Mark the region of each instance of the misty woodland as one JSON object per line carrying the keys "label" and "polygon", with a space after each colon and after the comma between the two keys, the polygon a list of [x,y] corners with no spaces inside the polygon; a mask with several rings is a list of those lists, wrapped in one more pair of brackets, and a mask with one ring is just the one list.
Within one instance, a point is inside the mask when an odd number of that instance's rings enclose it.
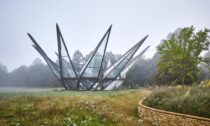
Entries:
{"label": "misty woodland", "polygon": [[210,13],[210,1],[204,0],[177,0],[173,1],[163,0],[131,0],[127,1],[119,0],[79,0],[75,1],[71,0],[36,0],[32,1],[24,0],[16,1],[0,0],[0,121],[0,126],[210,126]]}

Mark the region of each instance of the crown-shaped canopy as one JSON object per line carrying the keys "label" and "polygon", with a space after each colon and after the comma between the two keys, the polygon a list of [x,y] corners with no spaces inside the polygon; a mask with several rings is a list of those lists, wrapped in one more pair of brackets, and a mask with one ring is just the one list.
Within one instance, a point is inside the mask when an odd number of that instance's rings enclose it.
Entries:
{"label": "crown-shaped canopy", "polygon": [[110,64],[108,68],[105,61],[106,50],[110,36],[112,25],[110,26],[103,36],[82,68],[80,72],[76,72],[75,68],[70,56],[59,26],[56,24],[57,39],[58,47],[58,53],[56,53],[58,57],[59,63],[54,63],[47,55],[44,51],[30,34],[28,33],[29,38],[31,39],[33,43],[33,47],[37,50],[46,62],[52,71],[61,82],[65,89],[74,90],[104,90],[111,85],[111,87],[116,87],[115,82],[114,84],[115,81],[119,82],[120,81],[122,83],[126,75],[130,68],[134,65],[138,58],[142,56],[144,53],[149,47],[149,46],[144,49],[141,53],[134,58],[133,57],[148,36],[149,35],[146,36],[132,47],[118,59],[115,63],[111,64]]}

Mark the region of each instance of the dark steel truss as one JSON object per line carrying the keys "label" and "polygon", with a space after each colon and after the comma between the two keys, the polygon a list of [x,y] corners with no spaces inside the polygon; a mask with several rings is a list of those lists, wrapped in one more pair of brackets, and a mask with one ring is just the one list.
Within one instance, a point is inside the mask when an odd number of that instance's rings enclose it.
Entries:
{"label": "dark steel truss", "polygon": [[58,56],[59,63],[57,64],[50,59],[44,51],[38,44],[32,36],[28,33],[29,38],[32,40],[33,44],[32,46],[37,50],[46,62],[52,71],[60,81],[63,86],[66,90],[111,90],[116,88],[120,86],[123,82],[127,73],[129,70],[135,63],[146,51],[149,47],[149,46],[144,49],[141,53],[135,57],[134,56],[135,54],[146,39],[147,39],[148,35],[146,36],[141,40],[137,43],[124,54],[114,63],[108,67],[104,67],[105,57],[107,47],[112,27],[112,25],[110,26],[98,44],[85,64],[79,74],[76,72],[75,68],[71,59],[66,45],[58,24],[56,24],[57,39],[58,47],[58,53],[55,54]]}

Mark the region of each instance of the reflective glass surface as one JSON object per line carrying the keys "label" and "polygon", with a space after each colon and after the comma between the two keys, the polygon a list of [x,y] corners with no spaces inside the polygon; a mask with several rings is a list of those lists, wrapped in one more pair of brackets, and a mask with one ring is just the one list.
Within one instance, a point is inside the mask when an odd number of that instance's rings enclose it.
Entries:
{"label": "reflective glass surface", "polygon": [[110,78],[116,78],[119,74],[124,68],[129,61],[130,57],[131,58],[133,54],[133,52],[130,53],[125,57],[124,58],[119,64],[114,67],[107,77]]}
{"label": "reflective glass surface", "polygon": [[66,78],[74,78],[76,77],[76,73],[74,72],[72,64],[70,60],[70,58],[67,52],[67,48],[65,46],[62,38],[61,35],[59,36],[61,47],[61,56],[62,60],[61,61],[61,66],[60,64],[62,71],[63,77]]}
{"label": "reflective glass surface", "polygon": [[106,45],[108,40],[108,35],[109,33],[106,34],[106,35],[96,48],[92,54],[92,55],[86,64],[83,68],[81,77],[92,77],[90,78],[94,77],[96,78],[98,77],[100,73],[100,69],[102,64],[103,58],[104,53],[106,49]]}

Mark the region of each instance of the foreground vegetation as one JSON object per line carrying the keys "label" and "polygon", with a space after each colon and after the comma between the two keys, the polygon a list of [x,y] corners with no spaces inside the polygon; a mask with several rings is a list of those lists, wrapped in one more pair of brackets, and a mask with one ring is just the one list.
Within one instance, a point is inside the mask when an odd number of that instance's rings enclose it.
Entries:
{"label": "foreground vegetation", "polygon": [[210,81],[204,81],[198,86],[180,86],[172,87],[162,88],[158,90],[153,92],[150,96],[145,99],[143,104],[144,104],[151,107],[160,109],[170,111],[187,114],[205,117],[210,118]]}
{"label": "foreground vegetation", "polygon": [[139,119],[137,113],[137,104],[139,100],[146,96],[152,91],[140,89],[135,90],[113,91],[98,91],[94,92],[88,91],[82,91],[78,92],[70,91],[61,91],[57,90],[51,91],[29,92],[20,92],[0,93],[0,125],[3,126],[11,125],[12,126],[50,126],[89,126],[126,125],[130,126],[141,125],[147,126],[148,124],[142,120]]}

